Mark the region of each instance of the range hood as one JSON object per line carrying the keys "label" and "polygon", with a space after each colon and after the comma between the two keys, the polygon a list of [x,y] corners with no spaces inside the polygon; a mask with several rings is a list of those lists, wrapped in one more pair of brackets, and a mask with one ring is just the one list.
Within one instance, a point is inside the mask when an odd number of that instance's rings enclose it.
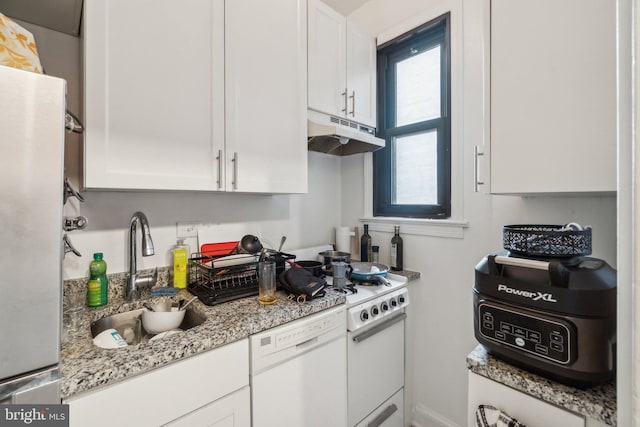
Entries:
{"label": "range hood", "polygon": [[83,0],[0,0],[0,12],[9,17],[65,33],[75,36],[79,36],[82,11]]}
{"label": "range hood", "polygon": [[342,156],[375,151],[385,146],[385,140],[375,137],[375,129],[346,119],[310,110],[308,112],[308,150],[313,151]]}

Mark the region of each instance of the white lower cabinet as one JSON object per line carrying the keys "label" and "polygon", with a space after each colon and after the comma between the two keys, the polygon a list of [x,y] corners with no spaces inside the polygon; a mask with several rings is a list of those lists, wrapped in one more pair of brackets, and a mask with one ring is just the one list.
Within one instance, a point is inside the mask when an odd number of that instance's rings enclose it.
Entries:
{"label": "white lower cabinet", "polygon": [[250,406],[250,388],[247,386],[242,389],[235,392],[210,404],[196,410],[165,425],[169,427],[248,427],[251,425]]}
{"label": "white lower cabinet", "polygon": [[69,405],[70,426],[110,427],[119,425],[124,426],[158,426],[163,424],[190,426],[250,426],[249,379],[249,357],[248,338],[166,366],[115,384],[69,398],[62,402]]}
{"label": "white lower cabinet", "polygon": [[482,404],[493,406],[524,424],[531,427],[606,427],[604,423],[566,410],[553,405],[472,372],[469,372],[468,391],[468,426],[476,426],[475,415],[478,406]]}

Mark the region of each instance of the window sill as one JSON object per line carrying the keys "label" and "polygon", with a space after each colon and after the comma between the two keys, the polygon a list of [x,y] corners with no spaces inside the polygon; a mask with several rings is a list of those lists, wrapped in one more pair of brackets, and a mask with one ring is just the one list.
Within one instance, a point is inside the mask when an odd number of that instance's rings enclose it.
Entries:
{"label": "window sill", "polygon": [[361,217],[360,222],[369,224],[369,231],[386,232],[393,234],[395,225],[400,225],[400,234],[439,237],[463,239],[464,235],[464,231],[469,225],[467,220],[442,220],[422,219],[391,217]]}

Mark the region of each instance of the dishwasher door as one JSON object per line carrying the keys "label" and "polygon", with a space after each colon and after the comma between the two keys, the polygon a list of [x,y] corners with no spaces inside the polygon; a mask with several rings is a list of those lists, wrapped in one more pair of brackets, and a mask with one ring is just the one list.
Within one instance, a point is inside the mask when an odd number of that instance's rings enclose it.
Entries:
{"label": "dishwasher door", "polygon": [[344,307],[337,307],[251,336],[251,375],[252,427],[284,427],[288,426],[307,427],[347,426],[347,374],[346,313]]}

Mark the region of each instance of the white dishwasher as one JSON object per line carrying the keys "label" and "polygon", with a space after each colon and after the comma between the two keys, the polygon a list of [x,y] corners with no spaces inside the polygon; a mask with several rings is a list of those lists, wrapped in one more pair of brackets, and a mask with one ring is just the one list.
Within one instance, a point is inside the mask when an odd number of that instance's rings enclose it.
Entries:
{"label": "white dishwasher", "polygon": [[343,305],[289,323],[260,333],[250,337],[251,361],[251,389],[252,427],[338,427],[347,425],[347,366],[346,311]]}

